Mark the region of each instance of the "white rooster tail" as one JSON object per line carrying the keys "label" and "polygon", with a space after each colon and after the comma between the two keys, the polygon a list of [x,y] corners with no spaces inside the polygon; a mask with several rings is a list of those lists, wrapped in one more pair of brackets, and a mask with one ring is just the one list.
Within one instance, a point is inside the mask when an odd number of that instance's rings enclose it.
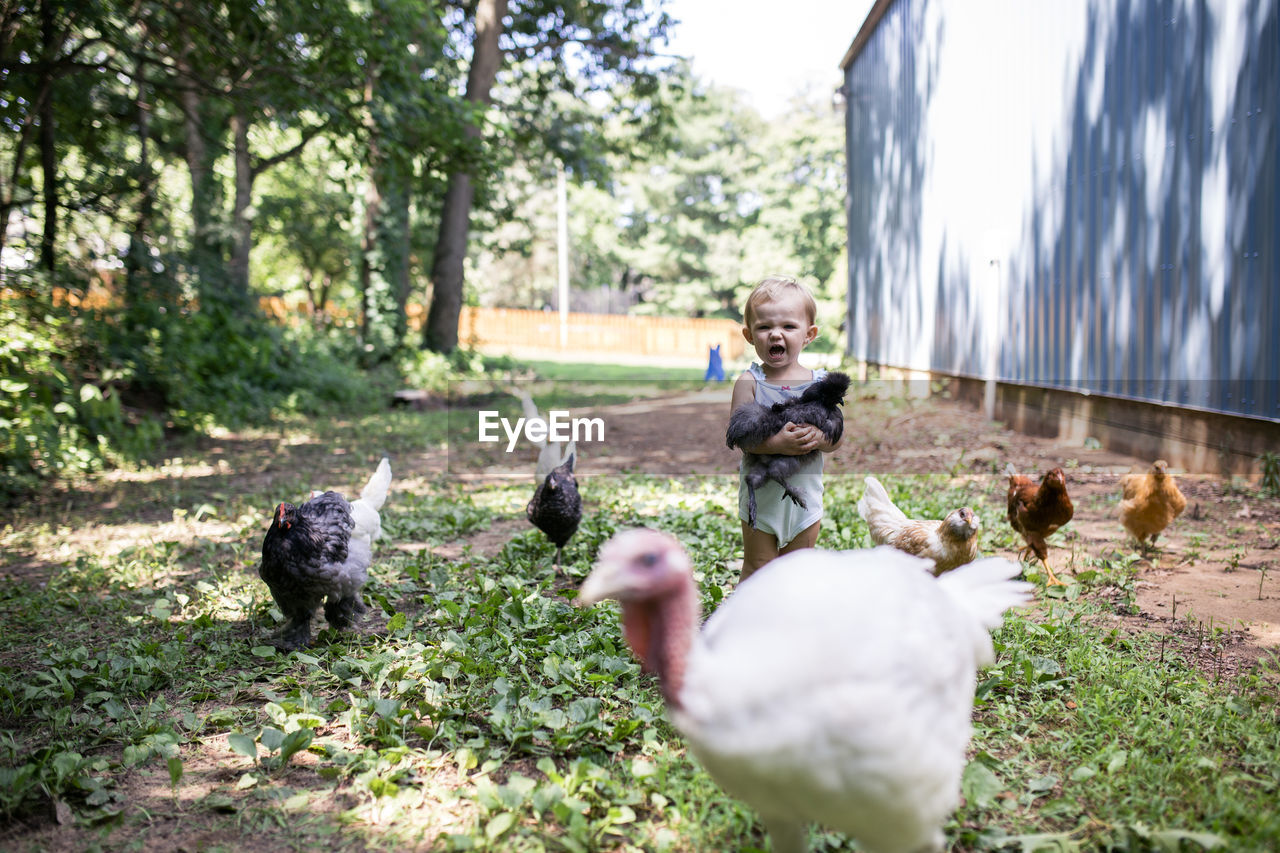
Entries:
{"label": "white rooster tail", "polygon": [[382,457],[375,471],[361,492],[360,499],[370,506],[373,510],[380,510],[385,501],[392,478],[388,457]]}
{"label": "white rooster tail", "polygon": [[884,487],[876,477],[868,475],[865,479],[865,489],[862,497],[858,500],[856,508],[862,518],[870,524],[874,524],[873,516],[880,520],[906,521],[906,515],[893,503]]}
{"label": "white rooster tail", "polygon": [[[546,438],[531,441],[540,449],[535,472],[535,483],[541,485],[552,471],[565,463],[568,459],[576,454],[576,443],[571,440],[566,443]],[[509,392],[520,400],[523,417],[527,420],[548,420],[539,411],[531,396],[521,388],[511,388]]]}
{"label": "white rooster tail", "polygon": [[351,538],[361,540],[372,546],[372,542],[381,537],[380,510],[385,503],[392,477],[388,458],[383,457],[372,476],[362,490],[359,498],[351,503],[352,515],[355,525]]}
{"label": "white rooster tail", "polygon": [[1020,565],[1003,557],[988,557],[962,566],[940,576],[937,582],[959,608],[972,619],[970,634],[977,664],[982,667],[993,662],[994,654],[989,633],[1002,624],[1004,612],[1011,608],[1024,604],[1030,600],[1033,584],[1016,579],[1022,570]]}
{"label": "white rooster tail", "polygon": [[[522,415],[527,421],[537,419],[545,420],[537,408],[530,394],[521,388],[511,388],[509,392],[520,400],[522,409]],[[531,439],[538,448],[545,448],[547,443],[545,439]]]}

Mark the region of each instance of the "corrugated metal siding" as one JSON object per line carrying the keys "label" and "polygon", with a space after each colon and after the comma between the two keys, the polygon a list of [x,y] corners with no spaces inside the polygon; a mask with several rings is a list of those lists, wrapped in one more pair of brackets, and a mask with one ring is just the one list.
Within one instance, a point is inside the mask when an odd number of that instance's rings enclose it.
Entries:
{"label": "corrugated metal siding", "polygon": [[1029,4],[1011,1],[897,0],[846,69],[849,186],[849,352],[873,363],[1113,395],[1280,421],[1280,174],[1277,169],[1280,57],[1279,0],[1126,0]]}

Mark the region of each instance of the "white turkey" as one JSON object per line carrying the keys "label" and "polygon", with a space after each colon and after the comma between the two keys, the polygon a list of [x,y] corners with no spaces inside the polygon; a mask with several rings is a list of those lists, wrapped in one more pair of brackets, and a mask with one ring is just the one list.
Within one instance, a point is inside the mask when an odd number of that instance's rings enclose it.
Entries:
{"label": "white turkey", "polygon": [[611,597],[620,601],[624,636],[646,670],[657,673],[670,718],[701,763],[725,790],[754,807],[770,830],[774,850],[795,853],[807,848],[807,824],[816,822],[850,835],[872,853],[907,853],[943,849],[942,825],[957,804],[968,739],[977,668],[994,659],[989,631],[1000,624],[1005,610],[1029,600],[1031,584],[1015,580],[1020,566],[1003,558],[984,558],[934,579],[931,562],[888,547],[840,552],[807,549],[780,556],[739,586],[698,631],[699,601],[689,557],[676,539],[658,531],[639,529],[618,534],[600,550],[599,561],[578,594],[583,606]]}

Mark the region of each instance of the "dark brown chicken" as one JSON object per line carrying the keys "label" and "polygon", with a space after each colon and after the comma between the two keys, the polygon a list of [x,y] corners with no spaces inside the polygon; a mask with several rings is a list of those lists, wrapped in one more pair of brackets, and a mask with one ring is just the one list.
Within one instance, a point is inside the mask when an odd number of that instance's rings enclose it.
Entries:
{"label": "dark brown chicken", "polygon": [[1048,575],[1050,585],[1064,585],[1048,566],[1046,538],[1072,519],[1074,508],[1067,492],[1065,475],[1061,467],[1056,467],[1045,473],[1038,484],[1030,477],[1018,474],[1011,462],[1005,471],[1008,476],[1007,514],[1010,525],[1023,537],[1027,544],[1019,554],[1024,558],[1029,550],[1041,561]]}

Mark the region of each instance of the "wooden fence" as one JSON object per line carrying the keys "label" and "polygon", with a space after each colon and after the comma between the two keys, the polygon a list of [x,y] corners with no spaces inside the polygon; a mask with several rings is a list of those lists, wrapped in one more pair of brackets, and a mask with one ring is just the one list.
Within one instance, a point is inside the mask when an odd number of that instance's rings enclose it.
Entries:
{"label": "wooden fence", "polygon": [[[709,349],[720,344],[722,360],[727,364],[743,356],[746,344],[741,334],[741,324],[734,320],[569,313],[567,317],[565,347],[560,346],[560,318],[558,312],[464,306],[459,321],[459,344],[465,347],[531,357],[563,355],[604,355],[707,363]],[[306,305],[287,302],[278,295],[259,297],[260,308],[269,316],[283,323],[306,323]],[[105,288],[97,287],[82,295],[59,288],[54,295],[57,303],[100,309],[114,302],[117,296]],[[420,329],[425,313],[420,305],[410,304],[407,311],[410,328]],[[339,306],[328,313],[331,319],[345,319],[351,315]],[[0,289],[0,298],[12,297],[12,292]]]}
{"label": "wooden fence", "polygon": [[689,360],[705,364],[711,347],[721,345],[721,358],[726,362],[739,358],[744,352],[746,343],[741,333],[741,323],[731,320],[591,314],[570,312],[567,316],[565,347],[560,346],[560,316],[557,312],[465,306],[462,311],[459,326],[459,343],[466,347],[519,354],[543,352],[549,355],[559,353],[612,355]]}

